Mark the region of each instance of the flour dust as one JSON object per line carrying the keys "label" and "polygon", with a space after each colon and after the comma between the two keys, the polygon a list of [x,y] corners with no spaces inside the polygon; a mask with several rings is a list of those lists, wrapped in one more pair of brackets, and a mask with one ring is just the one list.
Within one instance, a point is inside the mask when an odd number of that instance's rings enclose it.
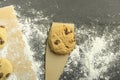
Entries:
{"label": "flour dust", "polygon": [[[107,80],[114,79],[113,76],[117,74],[120,75],[113,70],[111,70],[111,68],[113,65],[113,63],[115,67],[120,67],[120,66],[115,65],[118,59],[119,62],[120,60],[118,57],[119,55],[120,57],[119,51],[120,53],[119,46],[120,48],[119,40],[120,34],[118,34],[119,28],[119,26],[115,26],[117,27],[113,29],[112,32],[109,32],[109,27],[111,26],[105,26],[105,28],[103,32],[101,30],[102,34],[98,32],[94,26],[93,25],[91,29],[87,28],[89,26],[85,25],[83,25],[78,28],[76,28],[76,34],[77,44],[75,48],[71,54],[66,66],[62,75],[61,76],[60,80],[68,80],[66,79],[75,80]],[[96,27],[101,27],[97,25],[96,25]],[[118,44],[115,43],[118,42]],[[119,70],[117,71],[118,73],[119,71]],[[112,73],[114,74],[109,74]]]}
{"label": "flour dust", "polygon": [[[119,64],[120,60],[119,55],[120,57],[120,48],[119,50],[120,44],[120,28],[119,24],[118,26],[111,27],[113,26],[109,26],[103,25],[105,26],[98,25],[94,25],[88,26],[90,25],[85,25],[77,26],[76,24],[75,28],[76,36],[76,44],[75,48],[71,53],[60,79],[61,80],[100,80],[100,79],[104,80],[108,80],[113,79],[117,74],[119,77],[120,68],[119,70],[120,65]],[[44,76],[45,72],[44,67],[45,61],[45,42],[47,38],[47,32],[49,31],[51,20],[47,17],[45,17],[43,12],[42,11],[38,11],[34,9],[30,9],[25,12],[27,12],[33,17],[31,17],[24,15],[19,11],[22,10],[21,6],[15,6],[19,20],[21,29],[23,33],[23,39],[25,43],[25,54],[24,54],[28,60],[29,59],[32,63],[32,66],[31,66],[36,74],[37,78],[37,80],[44,80]],[[10,80],[15,80],[19,79],[17,78],[14,73],[9,79]],[[114,69],[114,68],[119,69],[116,71],[110,69]],[[0,56],[5,57],[5,55],[0,55]],[[3,53],[6,51],[4,50],[1,52]]]}

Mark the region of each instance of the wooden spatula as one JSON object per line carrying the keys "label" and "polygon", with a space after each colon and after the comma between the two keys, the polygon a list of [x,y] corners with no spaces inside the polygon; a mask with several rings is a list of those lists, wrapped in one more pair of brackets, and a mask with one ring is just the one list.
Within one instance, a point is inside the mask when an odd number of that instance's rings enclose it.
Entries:
{"label": "wooden spatula", "polygon": [[[45,63],[46,61],[45,66],[45,70],[46,68],[45,75],[45,80],[59,80],[60,76],[62,73],[65,65],[69,56],[69,54],[63,55],[59,55],[55,54],[51,51],[49,46],[47,41],[46,52],[46,58]],[[70,26],[74,27],[73,24],[67,24]],[[64,23],[59,23],[61,25],[62,24],[66,24]],[[58,24],[55,26],[57,27]]]}

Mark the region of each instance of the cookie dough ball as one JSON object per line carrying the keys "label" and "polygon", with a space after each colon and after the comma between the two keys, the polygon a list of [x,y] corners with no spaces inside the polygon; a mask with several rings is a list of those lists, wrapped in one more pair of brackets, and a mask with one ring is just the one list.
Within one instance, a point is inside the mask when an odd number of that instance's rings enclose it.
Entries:
{"label": "cookie dough ball", "polygon": [[3,48],[5,44],[6,40],[6,28],[5,27],[0,25],[0,48]]}
{"label": "cookie dough ball", "polygon": [[68,54],[74,49],[76,41],[75,40],[74,25],[75,24],[63,23],[53,23],[49,33],[48,40],[48,44],[51,50],[52,51],[57,54],[63,55]]}
{"label": "cookie dough ball", "polygon": [[0,58],[0,80],[7,80],[5,79],[9,77],[9,76],[13,71],[12,65],[11,64],[8,60],[4,58]]}

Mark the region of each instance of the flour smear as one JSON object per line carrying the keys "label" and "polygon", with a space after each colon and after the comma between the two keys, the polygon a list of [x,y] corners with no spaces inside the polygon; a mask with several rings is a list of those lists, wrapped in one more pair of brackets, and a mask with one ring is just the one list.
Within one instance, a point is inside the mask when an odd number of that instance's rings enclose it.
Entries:
{"label": "flour smear", "polygon": [[[86,67],[87,66],[89,70],[89,74],[88,79],[90,80],[94,79],[98,79],[98,78],[100,75],[101,74],[106,71],[108,66],[105,66],[109,64],[109,63],[112,59],[112,56],[114,55],[110,54],[105,56],[101,56],[105,54],[103,53],[101,53],[103,52],[101,51],[106,49],[106,40],[105,42],[104,37],[102,38],[96,37],[94,41],[93,39],[92,46],[92,47],[90,51],[91,52],[86,53],[86,57],[88,61],[88,63],[86,63]],[[95,67],[98,67],[100,65],[100,63],[102,67],[98,68]]]}

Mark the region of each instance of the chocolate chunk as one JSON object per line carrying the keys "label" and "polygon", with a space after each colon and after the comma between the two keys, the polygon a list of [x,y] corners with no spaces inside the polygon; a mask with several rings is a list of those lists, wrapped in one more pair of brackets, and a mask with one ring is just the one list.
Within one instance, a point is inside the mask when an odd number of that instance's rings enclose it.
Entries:
{"label": "chocolate chunk", "polygon": [[66,27],[64,31],[66,36],[67,35],[70,33],[72,33],[72,30],[68,31],[68,29]]}
{"label": "chocolate chunk", "polygon": [[66,46],[64,47],[68,48],[70,47]]}
{"label": "chocolate chunk", "polygon": [[4,26],[0,25],[1,28],[6,28]]}
{"label": "chocolate chunk", "polygon": [[10,75],[10,73],[6,74],[6,77],[9,77]]}
{"label": "chocolate chunk", "polygon": [[0,78],[2,78],[3,77],[3,73],[1,72],[0,74]]}
{"label": "chocolate chunk", "polygon": [[53,43],[57,45],[60,43],[60,40],[57,40]]}
{"label": "chocolate chunk", "polygon": [[75,39],[75,35],[73,38]]}
{"label": "chocolate chunk", "polygon": [[65,35],[69,34],[68,33],[68,29],[67,28],[63,31],[65,31]]}
{"label": "chocolate chunk", "polygon": [[73,39],[75,43],[75,35],[73,38]]}
{"label": "chocolate chunk", "polygon": [[0,37],[0,45],[4,44],[4,40]]}
{"label": "chocolate chunk", "polygon": [[2,67],[2,64],[0,64],[0,67]]}

